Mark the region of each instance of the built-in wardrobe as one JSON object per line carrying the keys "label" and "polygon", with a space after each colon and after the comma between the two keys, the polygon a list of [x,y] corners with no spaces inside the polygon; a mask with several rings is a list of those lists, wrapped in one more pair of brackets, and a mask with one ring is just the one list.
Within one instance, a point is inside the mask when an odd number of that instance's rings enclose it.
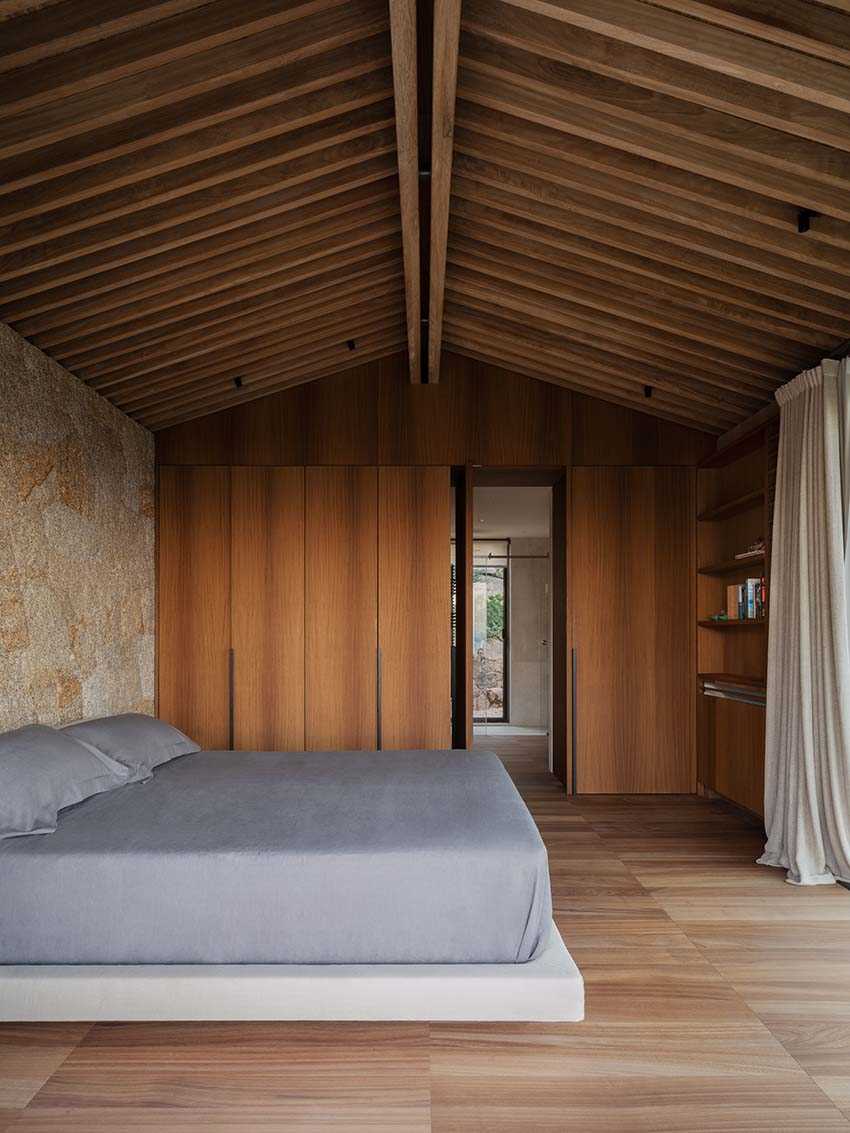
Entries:
{"label": "built-in wardrobe", "polygon": [[450,470],[446,467],[331,466],[235,467],[162,467],[159,471],[158,550],[158,711],[207,748],[286,750],[444,748],[451,746],[451,673]]}

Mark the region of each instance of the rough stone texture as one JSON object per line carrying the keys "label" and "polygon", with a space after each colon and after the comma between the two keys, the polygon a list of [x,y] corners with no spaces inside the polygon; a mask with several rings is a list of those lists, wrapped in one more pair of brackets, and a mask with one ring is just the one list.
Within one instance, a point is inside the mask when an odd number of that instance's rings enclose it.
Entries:
{"label": "rough stone texture", "polygon": [[9,328],[0,323],[0,731],[32,722],[55,724],[128,710],[154,712],[154,443],[151,435]]}

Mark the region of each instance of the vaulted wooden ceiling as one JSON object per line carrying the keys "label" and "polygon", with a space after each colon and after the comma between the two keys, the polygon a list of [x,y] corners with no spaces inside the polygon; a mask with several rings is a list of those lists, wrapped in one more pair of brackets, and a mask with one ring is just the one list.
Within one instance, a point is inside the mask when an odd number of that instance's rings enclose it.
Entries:
{"label": "vaulted wooden ceiling", "polygon": [[850,340],[850,4],[845,0],[108,0],[0,0],[0,318],[147,426],[158,428],[406,349],[413,380],[438,381],[442,348],[718,433],[758,411],[782,381]]}

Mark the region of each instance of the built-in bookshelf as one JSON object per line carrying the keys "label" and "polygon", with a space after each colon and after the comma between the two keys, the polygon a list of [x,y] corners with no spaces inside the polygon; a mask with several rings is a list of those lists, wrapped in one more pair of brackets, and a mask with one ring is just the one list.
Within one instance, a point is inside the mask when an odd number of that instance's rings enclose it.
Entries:
{"label": "built-in bookshelf", "polygon": [[708,793],[717,793],[755,812],[762,812],[764,749],[764,711],[769,603],[769,581],[773,435],[775,423],[758,429],[706,459],[697,470],[696,547],[697,678],[698,760],[700,787]]}

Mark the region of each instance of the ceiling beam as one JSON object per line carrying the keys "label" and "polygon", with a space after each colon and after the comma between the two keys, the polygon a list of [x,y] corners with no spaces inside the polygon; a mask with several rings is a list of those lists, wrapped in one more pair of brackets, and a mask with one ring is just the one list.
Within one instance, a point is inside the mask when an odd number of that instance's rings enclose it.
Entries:
{"label": "ceiling beam", "polygon": [[439,382],[447,247],[451,188],[453,141],[461,8],[461,0],[434,0],[433,91],[431,169],[430,250],[429,291],[428,382]]}
{"label": "ceiling beam", "polygon": [[389,0],[399,189],[403,254],[409,372],[410,382],[421,382],[421,356],[420,231],[419,208],[417,45],[416,38],[416,0]]}

